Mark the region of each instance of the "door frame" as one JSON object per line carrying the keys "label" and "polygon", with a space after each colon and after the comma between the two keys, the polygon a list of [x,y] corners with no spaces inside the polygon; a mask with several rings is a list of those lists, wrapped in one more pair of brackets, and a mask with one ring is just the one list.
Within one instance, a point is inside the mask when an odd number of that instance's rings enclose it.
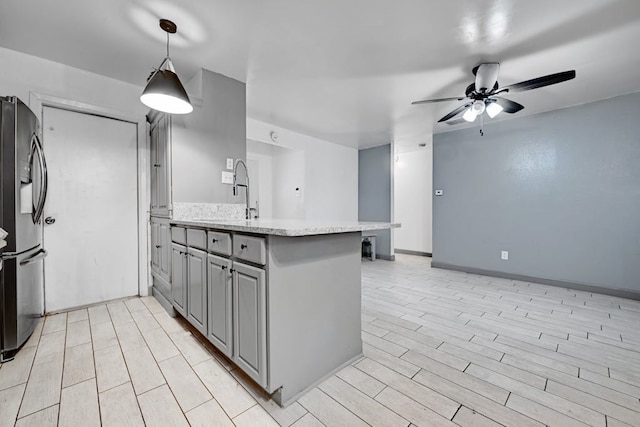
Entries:
{"label": "door frame", "polygon": [[[151,276],[149,267],[149,249],[150,232],[148,228],[149,218],[148,208],[150,199],[150,185],[149,181],[150,169],[148,130],[145,116],[137,116],[112,109],[55,96],[30,91],[29,106],[39,119],[40,125],[39,135],[42,140],[43,115],[44,107],[50,107],[122,121],[136,125],[137,163],[137,204],[138,254],[138,295],[143,296],[150,295]],[[44,269],[43,265],[43,287],[45,286]],[[45,312],[44,301],[43,297],[43,313]]]}

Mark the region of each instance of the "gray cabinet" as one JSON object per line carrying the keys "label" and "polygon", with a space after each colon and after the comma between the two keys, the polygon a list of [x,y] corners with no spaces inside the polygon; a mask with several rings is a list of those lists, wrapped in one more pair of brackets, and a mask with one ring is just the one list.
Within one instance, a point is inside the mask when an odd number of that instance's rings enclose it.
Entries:
{"label": "gray cabinet", "polygon": [[174,243],[172,243],[171,257],[172,261],[171,276],[171,290],[174,309],[179,312],[183,317],[187,317],[187,274],[188,270],[187,265],[187,249],[185,246]]}
{"label": "gray cabinet", "polygon": [[150,206],[151,214],[159,216],[169,216],[171,208],[171,190],[170,157],[170,136],[171,128],[169,115],[156,113],[150,118],[150,185],[151,189]]}
{"label": "gray cabinet", "polygon": [[151,237],[150,259],[152,279],[154,290],[160,293],[167,303],[172,300],[171,291],[170,279],[171,271],[171,250],[170,227],[168,218],[151,217],[150,221]]}
{"label": "gray cabinet", "polygon": [[170,257],[171,247],[170,228],[168,219],[162,218],[151,217],[151,265],[152,273],[154,273],[165,281],[169,282],[170,278]]}
{"label": "gray cabinet", "polygon": [[[173,226],[171,232],[173,241],[172,260],[173,300],[174,308],[200,331],[215,346],[280,404],[285,406],[332,373],[362,357],[361,322],[361,232],[355,232],[293,237],[272,235],[264,236],[220,229],[206,230],[206,240],[201,227],[187,228]],[[193,246],[205,247],[205,241],[208,253]]]}
{"label": "gray cabinet", "polygon": [[203,251],[189,247],[187,250],[188,259],[187,264],[187,284],[186,288],[187,302],[187,320],[204,335],[207,336],[207,254]]}
{"label": "gray cabinet", "polygon": [[207,261],[208,303],[208,333],[207,337],[222,353],[231,358],[233,353],[233,349],[232,345],[233,341],[232,330],[233,319],[232,298],[232,261],[222,257],[209,254]]}
{"label": "gray cabinet", "polygon": [[151,271],[159,274],[160,268],[160,258],[159,243],[160,239],[159,232],[159,223],[152,217],[150,221],[151,231],[151,267]]}
{"label": "gray cabinet", "polygon": [[235,234],[233,237],[233,254],[235,258],[248,261],[255,264],[265,265],[266,261],[266,248],[265,239],[261,237],[250,236],[241,234]]}
{"label": "gray cabinet", "polygon": [[266,325],[266,281],[265,270],[234,261],[233,266],[233,306],[234,346],[232,359],[255,381],[263,387],[267,386],[266,363],[266,342],[267,338]]}
{"label": "gray cabinet", "polygon": [[[230,358],[255,381],[263,387],[267,387],[267,360],[266,353],[267,339],[266,316],[266,270],[226,257],[210,254],[207,258],[208,316],[208,331],[207,338],[223,353]],[[255,258],[264,260],[265,242],[263,238],[241,235],[233,235],[233,240],[228,232],[208,231],[208,247],[211,252],[230,255],[232,239],[234,246],[242,247],[241,252],[255,254]]]}
{"label": "gray cabinet", "polygon": [[203,251],[178,244],[172,242],[171,247],[171,288],[172,300],[175,310],[188,320],[203,334],[207,335],[207,254]]}

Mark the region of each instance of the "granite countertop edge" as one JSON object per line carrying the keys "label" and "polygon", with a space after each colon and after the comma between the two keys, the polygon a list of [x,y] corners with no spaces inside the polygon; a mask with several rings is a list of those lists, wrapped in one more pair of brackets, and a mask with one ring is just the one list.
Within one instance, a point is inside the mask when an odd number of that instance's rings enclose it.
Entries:
{"label": "granite countertop edge", "polygon": [[329,221],[325,222],[309,222],[297,220],[292,221],[282,220],[271,221],[257,220],[196,219],[187,219],[175,220],[169,221],[173,225],[177,225],[245,232],[260,234],[292,237],[367,231],[381,230],[401,227],[400,223],[366,222],[333,222]]}

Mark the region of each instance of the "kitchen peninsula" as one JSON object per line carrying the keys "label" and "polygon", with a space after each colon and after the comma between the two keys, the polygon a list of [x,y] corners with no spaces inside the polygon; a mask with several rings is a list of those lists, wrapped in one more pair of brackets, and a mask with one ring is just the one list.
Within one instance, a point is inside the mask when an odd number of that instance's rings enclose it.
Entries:
{"label": "kitchen peninsula", "polygon": [[361,321],[361,233],[365,231],[395,228],[399,224],[354,222],[316,222],[293,220],[225,220],[190,219],[171,221],[171,294],[173,307],[223,353],[272,396],[283,407],[333,373],[362,356]]}

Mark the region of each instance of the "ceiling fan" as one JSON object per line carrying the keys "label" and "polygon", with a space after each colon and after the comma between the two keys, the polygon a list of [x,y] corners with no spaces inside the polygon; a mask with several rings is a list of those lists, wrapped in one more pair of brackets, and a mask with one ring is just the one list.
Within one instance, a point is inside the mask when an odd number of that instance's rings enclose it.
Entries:
{"label": "ceiling fan", "polygon": [[[497,95],[521,92],[559,83],[575,78],[575,70],[566,71],[548,75],[524,81],[500,88],[497,80],[500,67],[500,63],[482,63],[473,68],[472,72],[475,76],[475,82],[466,87],[465,96],[444,98],[416,101],[412,105],[457,100],[469,99],[465,104],[455,109],[437,121],[445,122],[464,112],[463,119],[469,122],[474,122],[476,118],[486,112],[491,119],[503,111],[512,114],[522,110],[525,106]],[[461,123],[458,119],[450,124]]]}

